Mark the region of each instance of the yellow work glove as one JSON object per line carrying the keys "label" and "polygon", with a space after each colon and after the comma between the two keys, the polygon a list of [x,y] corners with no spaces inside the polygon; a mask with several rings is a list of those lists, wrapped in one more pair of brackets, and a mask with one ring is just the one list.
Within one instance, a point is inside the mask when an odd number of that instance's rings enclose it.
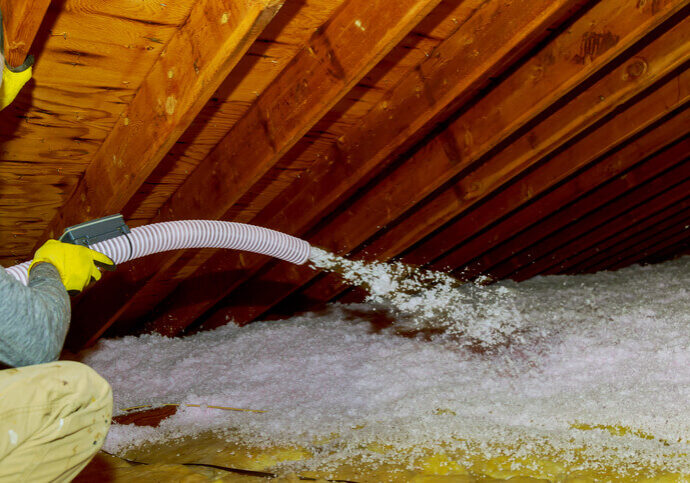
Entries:
{"label": "yellow work glove", "polygon": [[108,257],[84,246],[65,243],[55,240],[49,240],[36,251],[33,261],[29,268],[29,272],[34,265],[41,262],[46,262],[56,266],[66,290],[71,293],[82,291],[88,284],[101,278],[99,267],[114,271],[115,263]]}
{"label": "yellow work glove", "polygon": [[0,85],[0,110],[1,110],[8,106],[15,98],[21,89],[32,76],[32,67],[28,67],[20,72],[14,72],[5,65],[3,67],[2,81]]}

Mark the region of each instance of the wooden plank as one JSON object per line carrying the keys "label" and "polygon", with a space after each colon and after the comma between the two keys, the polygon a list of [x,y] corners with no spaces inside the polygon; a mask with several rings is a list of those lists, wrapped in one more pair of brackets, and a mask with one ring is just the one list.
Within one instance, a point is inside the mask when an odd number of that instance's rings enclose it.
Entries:
{"label": "wooden plank", "polygon": [[41,24],[50,4],[50,0],[0,0],[0,9],[3,15],[4,33],[4,50],[7,63],[13,67],[18,67],[25,61]]}
{"label": "wooden plank", "polygon": [[[4,110],[0,119],[0,160],[32,163],[36,166],[49,165],[65,171],[78,166],[81,175],[131,99],[169,39],[188,15],[191,7],[191,0],[164,3],[153,0],[65,0],[51,3],[32,51],[38,55],[30,88],[23,89],[10,107]],[[33,221],[33,214],[27,217],[32,227],[32,237],[23,240],[23,248],[16,250],[22,261],[31,257],[33,247],[62,204],[69,198],[71,190],[61,191],[61,198],[57,204],[45,205],[40,215],[44,222],[38,233],[33,232],[40,224]],[[4,243],[11,233],[0,231],[0,242]],[[37,184],[34,188],[38,194],[43,191]],[[53,193],[52,188],[46,186],[45,193]]]}
{"label": "wooden plank", "polygon": [[[628,100],[688,58],[687,43],[682,29],[669,31],[670,43],[650,44],[648,52],[658,54],[661,62],[649,72],[650,78],[639,80],[638,90],[629,90],[629,83],[634,80],[624,75],[639,59],[630,59],[528,133],[521,140],[515,141],[503,151],[403,221],[366,247],[367,257],[388,258],[394,256],[433,230],[436,222],[440,223],[469,209],[480,199],[504,185],[509,173],[514,176],[532,165],[557,146],[551,139],[567,140],[566,132],[575,136],[621,103],[615,92],[622,91]],[[685,71],[652,93],[641,103],[635,104],[618,116],[549,161],[555,168],[527,193],[512,191],[513,196],[511,210],[581,169],[614,147],[690,100],[690,72]],[[408,188],[396,197],[377,200],[381,192],[379,184],[370,191],[371,198],[364,197],[351,204],[347,211],[330,223],[311,239],[314,244],[338,251],[344,251],[363,242],[383,225],[402,213],[408,201],[403,197],[412,198],[426,185],[409,188],[410,184],[422,180],[426,183],[433,172],[434,153],[441,153],[441,147],[434,150],[426,147],[441,142],[437,137],[415,155],[418,159],[415,171],[407,172],[407,180],[402,176],[387,176],[385,183],[395,181]],[[284,276],[284,285],[299,286],[314,275],[307,274],[305,279],[293,278],[294,273],[276,266],[274,274],[264,276],[255,285],[244,288],[232,297],[232,315],[238,320],[246,320],[237,304],[241,303],[249,305],[250,295],[262,281],[274,284]],[[309,288],[309,295],[319,300],[328,299],[336,294],[329,287],[331,280],[324,280]],[[598,99],[605,93],[614,103],[603,108],[599,118],[592,113],[592,107],[601,103]],[[387,210],[378,219],[366,218],[370,210],[380,213],[382,207]],[[467,188],[480,182],[482,187],[479,191]],[[472,224],[468,234],[483,227]],[[317,290],[327,290],[323,296],[316,296]],[[664,55],[663,45],[673,48]],[[490,92],[483,100],[492,99]],[[544,148],[539,142],[540,138],[545,141]],[[582,111],[590,114],[583,117]],[[223,314],[216,321],[222,320]]]}
{"label": "wooden plank", "polygon": [[[405,0],[391,4],[382,0],[350,0],[342,6],[322,29],[314,33],[309,42],[219,144],[188,178],[161,210],[161,214],[155,221],[190,218],[221,218],[244,193],[252,187],[287,151],[427,14],[441,0]],[[151,257],[132,266],[127,276],[128,280],[144,280],[172,266],[183,254],[177,253],[160,257]],[[114,305],[119,314],[134,302],[131,291],[121,302]],[[104,330],[114,319],[99,325]]]}
{"label": "wooden plank", "polygon": [[690,237],[675,243],[671,244],[663,248],[645,256],[645,257],[634,261],[634,263],[647,264],[654,264],[676,259],[681,257],[690,255]]}
{"label": "wooden plank", "polygon": [[[31,244],[35,238],[42,233],[44,226],[44,215],[46,211],[58,209],[65,195],[71,191],[78,181],[81,171],[80,166],[67,163],[45,163],[41,164],[10,161],[2,161],[0,165],[0,211],[4,212],[0,220],[0,259],[5,267],[26,261],[26,246]],[[42,186],[39,191],[36,186]]]}
{"label": "wooden plank", "polygon": [[123,425],[129,424],[133,424],[137,426],[141,426],[158,427],[162,421],[173,415],[177,412],[177,406],[168,405],[157,408],[130,412],[112,417],[113,422]]}
{"label": "wooden plank", "polygon": [[638,262],[646,258],[654,256],[655,254],[673,246],[685,244],[690,240],[690,231],[686,220],[684,224],[675,227],[675,229],[670,229],[651,237],[636,248],[634,252],[630,252],[627,254],[621,254],[613,263],[605,265],[602,269],[609,270],[616,270]]}
{"label": "wooden plank", "polygon": [[[668,229],[675,229],[686,224],[689,216],[687,211],[690,206],[690,201],[686,198],[639,223],[628,227],[621,232],[604,240],[591,249],[584,250],[575,256],[567,259],[543,273],[546,274],[569,273],[584,273],[597,271],[616,256],[628,250],[641,246],[643,241]],[[578,259],[580,263],[573,263],[574,259]]]}
{"label": "wooden plank", "polygon": [[629,192],[614,202],[534,245],[528,250],[508,259],[490,270],[489,274],[499,279],[508,277],[520,281],[542,273],[563,260],[588,248],[635,223],[637,223],[687,196],[690,191],[690,163],[682,163],[664,175]]}
{"label": "wooden plank", "polygon": [[[384,250],[392,255],[400,253],[408,247],[459,215],[553,152],[564,143],[576,136],[687,60],[689,48],[684,40],[689,22],[685,20],[668,32],[668,44],[663,40],[650,44],[643,57],[633,57],[572,100],[542,123],[534,127],[468,174],[401,223],[393,228],[368,248],[369,255],[379,257]],[[474,150],[481,135],[490,138],[500,131],[497,124],[485,121],[491,118],[489,112],[513,120],[503,112],[514,112],[501,102],[488,95],[482,101],[493,100],[498,101],[479,113],[484,114],[473,123],[473,118],[466,119],[454,136],[458,137],[471,126]],[[645,119],[645,123],[638,123],[633,115],[639,111],[634,109],[627,115],[630,126],[638,126],[636,132],[671,110],[660,110],[655,106],[658,117],[651,118],[641,111],[639,119]],[[616,144],[597,138],[601,149],[597,154],[578,143],[579,149],[584,149],[590,161]],[[667,83],[663,92],[658,91],[659,100],[674,105],[675,86]],[[410,172],[395,177],[400,181],[407,178],[408,193],[420,189],[414,184],[419,177]],[[642,59],[649,65],[657,65],[637,77],[628,75],[628,69],[635,71]],[[688,89],[687,80],[689,73],[678,79],[685,93]],[[431,170],[420,158],[418,171],[426,173]],[[529,96],[547,93],[543,90],[531,86]],[[563,174],[574,173],[574,167],[585,165],[572,158],[572,168]],[[378,220],[377,225],[383,225],[394,218],[390,216]],[[350,225],[361,219],[361,213],[354,213]],[[620,140],[620,133],[609,133]],[[440,136],[432,142],[443,143]],[[480,149],[477,155],[482,155],[486,152]],[[558,154],[557,158],[563,159],[566,155]],[[526,193],[528,199],[536,193]],[[525,111],[516,111],[520,117]],[[434,182],[430,187],[440,186]],[[471,156],[476,161],[480,156]],[[518,87],[515,93],[522,93]]]}
{"label": "wooden plank", "polygon": [[[559,22],[577,2],[513,2],[508,5],[501,2],[484,2],[477,5],[477,13],[470,15],[459,30],[446,41],[409,75],[363,118],[355,128],[320,154],[320,160],[309,169],[308,176],[295,182],[279,199],[256,217],[252,222],[291,233],[302,233],[323,216],[335,202],[362,182],[404,144],[408,143],[411,135],[423,130],[449,106],[467,99],[490,76],[506,66],[509,61],[532,44],[547,27]],[[199,270],[222,268],[230,271],[260,266],[265,260],[217,255]],[[178,304],[179,310],[185,311],[185,315],[172,315],[172,319],[183,320],[208,307],[224,294],[210,295],[218,287],[209,287],[205,304]],[[189,294],[189,290],[180,290],[180,297]],[[420,98],[425,98],[427,102],[420,102]]]}
{"label": "wooden plank", "polygon": [[[556,232],[582,216],[597,209],[621,195],[632,186],[643,183],[676,164],[690,148],[690,140],[685,140],[643,162],[646,154],[656,152],[667,143],[685,135],[690,118],[690,110],[686,109],[683,113],[581,173],[561,186],[473,238],[455,248],[434,262],[430,268],[437,270],[459,270],[463,277],[470,279],[488,271],[503,260],[528,247],[537,240]],[[501,215],[501,211],[494,211],[492,205],[511,207],[511,203],[501,203],[502,199],[509,199],[509,191],[513,191],[514,195],[531,189],[536,173],[519,184],[501,193],[480,209],[443,230],[447,238],[465,230],[468,225],[476,221],[478,226],[484,226],[486,222],[482,215],[489,216],[489,220]],[[420,258],[414,251],[410,258],[416,261]],[[429,252],[420,247],[419,251],[429,256]],[[549,169],[541,169],[545,175]],[[437,251],[430,253],[444,253]]]}
{"label": "wooden plank", "polygon": [[164,161],[130,201],[123,212],[130,223],[143,223],[155,218],[159,209],[197,166],[212,150],[288,64],[291,60],[309,40],[313,32],[323,26],[344,0],[310,0],[306,2],[289,2],[283,6],[271,23],[247,52],[234,71],[230,74],[171,151]]}
{"label": "wooden plank", "polygon": [[[111,96],[116,96],[123,90],[130,96],[126,99],[128,103],[165,47],[189,14],[193,0],[187,0],[165,3],[155,0],[63,0],[49,8],[46,22],[51,29],[41,35],[45,45],[34,72],[37,87],[48,86],[53,87],[52,98],[65,103],[64,107],[77,107],[86,102],[97,108],[104,95],[109,102],[107,89],[111,90]],[[102,94],[71,93],[72,89],[81,89],[86,87],[94,89],[101,86]],[[119,105],[116,114],[120,114],[125,105]],[[69,91],[60,97],[59,88]],[[115,121],[107,126],[109,131]]]}
{"label": "wooden plank", "polygon": [[[485,204],[453,223],[428,241],[402,257],[403,262],[420,265],[435,258],[434,263],[427,268],[435,270],[454,270],[459,278],[470,279],[488,271],[490,267],[526,248],[533,242],[554,232],[621,195],[631,187],[641,184],[675,165],[690,148],[689,138],[641,163],[647,153],[657,151],[670,141],[683,137],[690,122],[690,109],[680,114],[555,189],[505,218],[502,209],[508,210],[540,179],[548,179],[558,175],[550,171],[549,163],[520,182],[497,194]],[[297,299],[301,309],[328,301],[346,288],[345,284],[339,282],[337,276],[330,276],[328,280],[321,281],[303,291]],[[439,256],[455,241],[464,241],[443,256]],[[474,237],[469,229],[476,226],[480,234]],[[355,302],[355,298],[349,297],[342,302]],[[500,220],[482,231],[491,221]]]}
{"label": "wooden plank", "polygon": [[191,122],[214,91],[237,63],[252,42],[271,19],[281,4],[279,0],[251,1],[238,2],[229,0],[217,1],[208,0],[195,3],[186,22],[169,42],[127,108],[94,157],[77,187],[58,215],[53,219],[39,243],[60,233],[62,228],[88,219],[119,212]]}

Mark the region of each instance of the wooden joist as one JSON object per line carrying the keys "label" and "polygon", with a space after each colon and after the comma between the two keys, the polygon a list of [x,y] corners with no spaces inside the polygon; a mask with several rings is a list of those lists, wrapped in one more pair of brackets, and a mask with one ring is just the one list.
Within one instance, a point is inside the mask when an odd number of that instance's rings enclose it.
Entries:
{"label": "wooden joist", "polygon": [[528,279],[535,275],[543,273],[566,258],[570,254],[583,251],[627,228],[632,224],[642,223],[648,218],[685,198],[690,192],[690,163],[683,163],[661,176],[632,190],[612,203],[570,225],[552,236],[541,241],[532,248],[543,248],[537,258],[529,250],[507,260],[492,269],[490,273],[499,278],[509,277],[519,281]]}
{"label": "wooden joist", "polygon": [[[338,10],[327,24],[313,35],[308,43],[219,144],[186,180],[161,210],[161,215],[153,221],[193,218],[220,218],[334,105],[441,0],[408,0],[396,2],[392,8],[389,2],[365,0],[349,0]],[[119,316],[130,307],[139,308],[156,294],[150,292],[133,297],[139,287],[156,273],[163,273],[183,255],[179,252],[140,260],[131,266],[124,283],[126,287],[116,292],[124,295],[113,301],[112,310],[102,307],[95,294],[91,298],[93,305],[79,304],[91,312],[98,307],[102,317],[93,327],[97,332],[90,340],[98,336]],[[380,15],[385,5],[386,15]],[[149,287],[156,286],[154,279]],[[163,288],[157,285],[156,293]],[[123,286],[120,279],[116,285]]]}
{"label": "wooden joist", "polygon": [[[409,144],[410,139],[423,132],[448,109],[470,98],[489,77],[501,71],[520,53],[525,51],[544,35],[546,28],[562,21],[579,2],[513,2],[509,4],[495,1],[478,4],[476,13],[468,17],[458,30],[377,104],[359,124],[321,154],[319,162],[310,168],[308,178],[298,180],[274,203],[257,216],[252,222],[298,235],[303,234],[326,214],[333,204],[366,180],[389,160],[390,156]],[[220,286],[208,286],[204,291],[205,301],[188,291],[199,292],[199,287],[185,287],[171,296],[174,306],[159,318],[160,326],[170,327],[170,319],[185,324],[211,306],[240,281],[235,278]],[[221,269],[226,271],[243,270],[246,278],[260,268],[265,259],[244,255],[238,258],[228,254],[220,254],[212,258],[200,271]]]}
{"label": "wooden joist", "polygon": [[47,228],[39,243],[60,234],[63,228],[89,219],[119,212],[142,184],[197,114],[215,90],[238,62],[249,46],[271,19],[283,2],[278,0],[250,1],[206,0],[195,3],[186,21],[169,42],[151,69],[132,100],[91,161],[77,187]]}
{"label": "wooden joist", "polygon": [[[680,133],[676,132],[676,136],[687,134],[687,126],[690,119],[690,109],[686,109],[671,121],[670,129],[661,129],[657,132],[653,132],[637,141],[630,149],[623,149],[612,157],[620,163],[623,157],[638,155],[632,160],[639,160],[647,154],[664,146],[658,143],[667,143],[672,140],[660,138],[659,134],[680,129]],[[634,106],[621,121],[619,131],[623,133],[630,128],[630,123],[637,123],[646,113],[652,116],[659,115],[659,110],[654,114],[654,103],[656,102],[657,109],[665,110],[668,105],[672,106],[675,99],[677,83],[672,80],[670,84],[666,84],[667,89],[664,96],[654,95],[661,93],[661,88],[642,102]],[[497,266],[493,265],[483,267],[483,271],[499,278],[507,276],[518,267],[533,261],[538,251],[538,245],[533,243],[539,238],[527,238],[534,233],[524,234],[512,247],[511,250],[520,250],[523,240],[534,245],[528,250],[523,251],[520,256],[521,262],[515,260],[503,262]],[[679,99],[682,104],[687,104],[690,99],[690,82],[690,70],[686,72],[678,78],[685,79],[686,86],[685,94],[681,93]],[[596,136],[602,140],[608,133],[609,137],[614,133],[604,128],[595,131],[592,141],[596,141]],[[673,151],[671,161],[677,160],[679,155]],[[565,230],[560,228],[554,231],[563,236]],[[538,232],[543,236],[551,233],[551,231]],[[513,268],[505,268],[508,262]],[[643,150],[642,146],[646,146],[648,150]]]}
{"label": "wooden joist", "polygon": [[577,257],[586,254],[590,255],[588,260],[578,266],[573,264],[568,269],[564,270],[560,267],[565,264],[571,265],[571,257],[544,272],[545,274],[560,273],[566,273],[572,270],[581,270],[577,273],[591,272],[598,270],[600,266],[604,266],[616,258],[624,258],[626,253],[639,254],[638,248],[647,240],[669,230],[684,230],[689,219],[688,210],[690,206],[690,200],[686,198],[651,216],[642,222],[629,226],[620,232],[604,240],[596,246],[578,253]]}
{"label": "wooden joist", "polygon": [[[430,267],[439,270],[459,270],[463,277],[472,279],[479,274],[491,274],[491,268],[515,253],[528,247],[540,239],[554,233],[588,213],[624,194],[630,187],[647,181],[675,164],[683,155],[683,150],[690,148],[690,141],[686,141],[664,150],[663,145],[684,135],[690,122],[690,109],[682,113],[646,135],[580,173],[572,179],[474,237],[463,243],[436,260]],[[472,217],[446,228],[449,235],[457,233],[471,222]],[[642,162],[650,152],[656,152],[662,147],[662,152]]]}
{"label": "wooden joist", "polygon": [[[123,213],[130,224],[137,225],[148,222],[156,217],[160,208],[198,165],[218,144],[238,120],[242,118],[256,100],[305,45],[315,30],[325,24],[344,0],[310,0],[306,2],[287,2],[253,44],[238,65],[226,79],[158,167],[124,209]],[[260,196],[248,203],[238,202],[248,210],[254,210],[254,204],[262,202],[263,191]],[[295,173],[293,169],[277,171],[282,175]]]}
{"label": "wooden joist", "polygon": [[[690,54],[690,45],[684,40],[690,21],[685,20],[602,78],[545,120],[525,133],[476,169],[460,179],[449,189],[440,194],[403,223],[398,224],[368,248],[369,254],[378,256],[384,248],[391,256],[400,253],[415,242],[454,218],[552,153],[565,143],[589,129],[622,104],[631,99],[685,62]],[[576,164],[569,164],[565,159],[568,155],[577,164],[578,159],[572,155],[556,154],[562,166],[570,166],[571,174]],[[605,141],[598,152],[588,151],[589,160],[614,145]],[[539,192],[534,189],[522,195],[523,202]],[[676,81],[684,85],[680,88],[685,92],[687,88],[684,84],[686,77],[682,76]],[[631,116],[628,126],[642,126]],[[665,93],[670,98],[673,86],[668,84]],[[546,94],[543,90],[532,91],[535,95]],[[628,41],[633,44],[638,37],[629,37]],[[669,111],[658,111],[659,117]],[[484,129],[488,130],[493,126],[487,125]],[[557,161],[550,159],[549,164]],[[471,117],[466,125],[470,125]]]}
{"label": "wooden joist", "polygon": [[[315,244],[343,253],[354,249],[377,232],[378,228],[392,221],[462,170],[470,167],[511,135],[594,73],[615,55],[622,52],[683,7],[685,3],[679,2],[651,15],[649,11],[623,10],[606,3],[598,4],[495,88],[466,110],[441,133],[337,217],[309,239]],[[650,52],[659,55],[645,60],[646,65],[640,66],[641,59],[632,58],[612,74],[605,76],[551,117],[544,126],[533,131],[533,136],[525,135],[524,141],[500,152],[479,167],[482,176],[465,178],[389,230],[367,248],[368,254],[380,259],[394,256],[499,188],[567,141],[602,119],[621,103],[629,100],[687,59],[687,45],[682,28],[678,28],[649,46]],[[315,275],[309,270],[277,265],[231,294],[225,305],[205,326],[215,326],[230,317],[241,322],[251,320],[270,307],[252,299],[258,293],[273,304]],[[581,53],[582,42],[591,37],[591,24],[604,23],[619,40],[585,66],[571,61]],[[566,155],[573,168],[562,175],[573,173],[576,166],[584,166],[579,153],[574,151]],[[601,146],[587,157],[588,162],[610,149],[615,143]],[[663,97],[651,122],[673,109],[662,110],[668,99]],[[279,283],[285,289],[267,294],[259,287]],[[631,113],[629,125],[637,132],[648,124],[633,118]],[[328,288],[332,282],[324,280],[318,287]],[[449,157],[448,153],[460,153],[459,160]],[[670,86],[665,93],[672,96]]]}
{"label": "wooden joist", "polygon": [[4,49],[6,61],[11,67],[17,67],[24,63],[50,4],[50,0],[0,0],[0,9],[3,15],[4,33]]}
{"label": "wooden joist", "polygon": [[[626,254],[619,255],[614,262],[604,265],[601,269],[616,270],[645,259],[654,256],[670,247],[681,245],[687,246],[690,241],[690,232],[687,224],[675,228],[673,233],[667,233],[672,230],[651,237],[644,243],[633,251],[631,250]],[[677,254],[680,248],[675,248]]]}
{"label": "wooden joist", "polygon": [[[677,85],[686,85],[679,99],[681,106],[690,99],[690,72],[686,72],[673,79],[669,80],[646,100],[631,106],[628,111],[600,126],[588,136],[583,138],[516,183],[500,191],[479,207],[460,217],[404,255],[401,260],[421,266],[433,261],[429,268],[440,270],[457,270],[460,277],[471,278],[482,273],[499,277],[492,269],[495,261],[510,257],[513,250],[519,250],[558,229],[581,214],[573,210],[560,217],[554,217],[542,225],[529,227],[548,213],[576,198],[587,188],[592,188],[608,177],[621,172],[686,134],[690,116],[690,109],[686,109],[662,125],[589,168],[558,189],[538,199],[539,194],[546,192],[569,174],[585,168],[602,154],[631,138],[632,133],[662,117],[668,110],[678,106],[676,102]],[[302,296],[314,301],[324,302],[334,297],[347,286],[337,283],[337,276],[330,276],[315,283],[303,291]],[[497,244],[509,238],[511,242],[492,250]],[[372,245],[375,249],[377,243],[385,246],[379,238]],[[522,205],[528,205],[524,210],[515,213]]]}

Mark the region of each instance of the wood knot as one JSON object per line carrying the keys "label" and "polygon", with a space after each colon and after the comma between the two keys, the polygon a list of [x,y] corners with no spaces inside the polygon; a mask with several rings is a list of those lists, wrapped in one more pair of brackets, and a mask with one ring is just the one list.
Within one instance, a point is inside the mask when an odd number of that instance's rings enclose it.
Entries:
{"label": "wood knot", "polygon": [[644,74],[647,70],[648,66],[645,60],[640,58],[636,58],[626,68],[627,79],[634,79],[639,77]]}
{"label": "wood knot", "polygon": [[475,181],[465,184],[464,190],[464,194],[463,198],[466,200],[470,200],[479,197],[482,191],[482,183]]}

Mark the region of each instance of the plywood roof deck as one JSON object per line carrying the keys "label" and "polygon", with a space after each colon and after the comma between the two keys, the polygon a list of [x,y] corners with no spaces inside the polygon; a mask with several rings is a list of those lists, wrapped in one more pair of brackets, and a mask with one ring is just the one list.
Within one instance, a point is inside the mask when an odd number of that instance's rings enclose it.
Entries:
{"label": "plywood roof deck", "polygon": [[[175,219],[209,218],[258,224],[305,238],[313,244],[355,258],[387,260],[393,258],[470,278],[480,274],[522,280],[539,274],[580,273],[669,258],[690,251],[688,199],[690,112],[690,1],[552,0],[220,0],[162,2],[149,0],[64,0],[51,2],[30,50],[37,58],[34,79],[0,118],[0,259],[5,266],[25,260],[48,237],[89,218],[122,212],[132,226]],[[193,250],[154,256],[124,265],[74,302],[72,349],[91,344],[102,335],[152,330],[176,336],[202,323],[207,327],[306,310],[332,300],[356,301],[362,296],[332,276],[258,256],[225,251]],[[1,0],[5,12],[17,0]]]}

